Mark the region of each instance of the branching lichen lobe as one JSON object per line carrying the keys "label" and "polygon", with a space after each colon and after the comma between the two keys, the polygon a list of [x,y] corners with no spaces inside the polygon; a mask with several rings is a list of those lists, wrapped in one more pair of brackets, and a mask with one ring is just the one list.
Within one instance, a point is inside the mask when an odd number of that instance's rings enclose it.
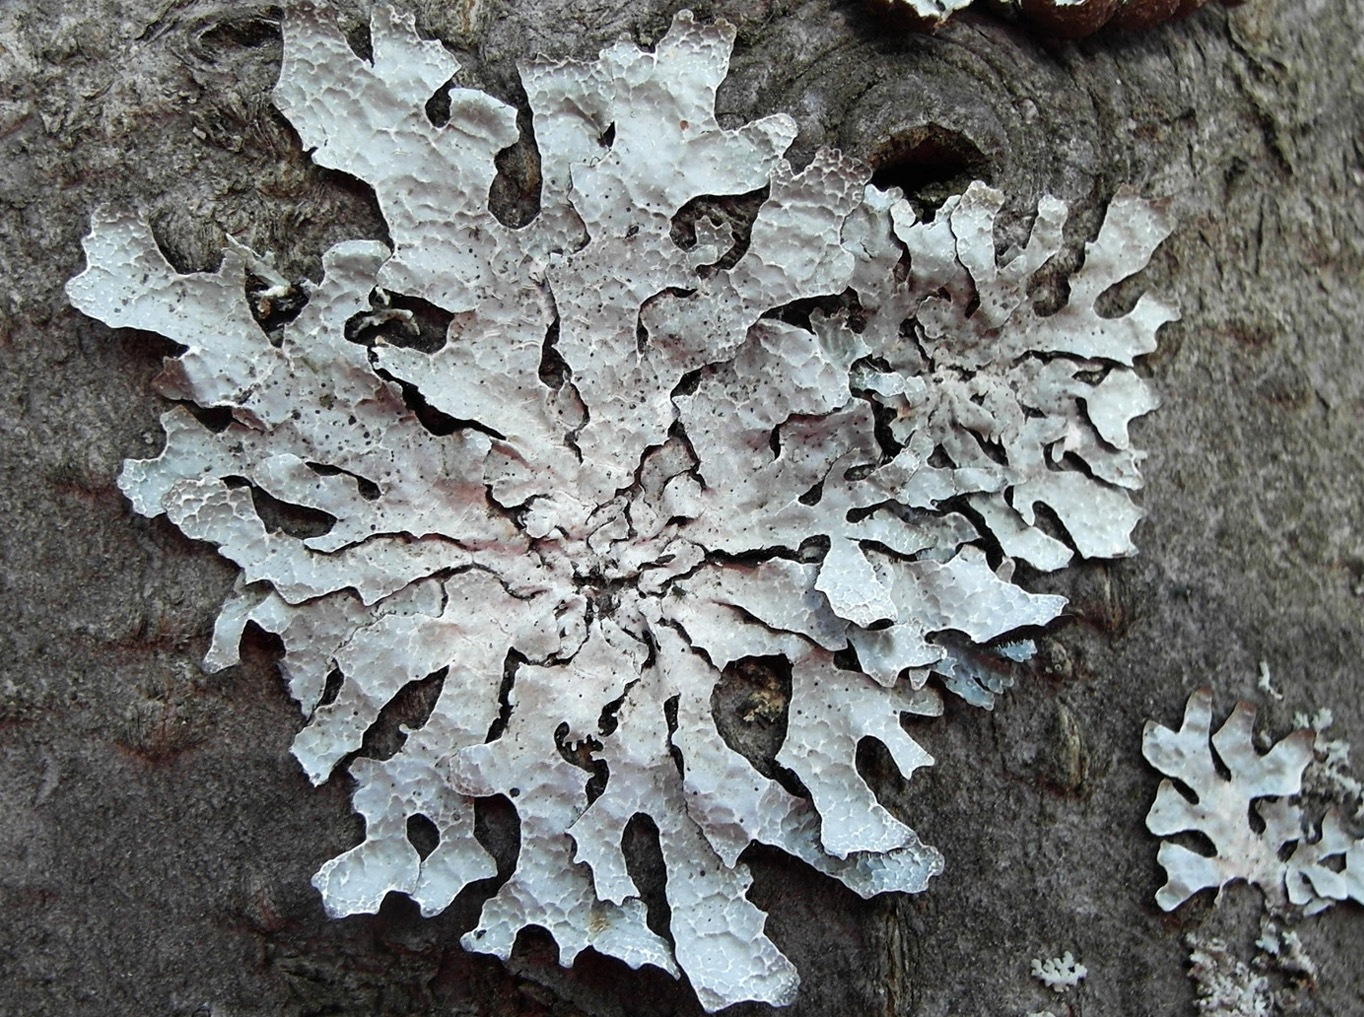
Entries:
{"label": "branching lichen lobe", "polygon": [[[567,965],[584,948],[687,975],[705,1008],[793,999],[797,973],[765,935],[741,852],[755,841],[775,846],[864,894],[923,890],[942,858],[881,805],[856,770],[858,742],[877,739],[906,777],[933,760],[900,726],[902,714],[938,715],[943,689],[987,708],[1032,647],[1016,633],[1055,620],[1065,603],[1012,582],[1014,558],[1048,571],[1072,558],[1130,555],[1139,461],[1127,428],[1156,401],[1132,366],[1174,311],[1148,296],[1117,319],[1095,311],[1101,293],[1141,269],[1169,228],[1162,207],[1120,193],[1059,311],[1041,316],[1027,296],[1030,279],[1060,248],[1065,206],[1045,199],[1028,244],[997,259],[993,232],[1002,197],[976,184],[921,224],[900,194],[870,187],[865,167],[827,150],[798,172],[782,158],[796,127],[782,115],[724,131],[713,113],[734,32],[680,15],[653,52],[618,43],[593,61],[534,62],[521,69],[541,165],[540,213],[514,227],[488,209],[499,154],[518,140],[516,110],[478,91],[453,86],[436,125],[426,107],[459,68],[448,52],[383,7],[373,17],[372,61],[358,58],[322,9],[291,10],[277,100],[315,160],[373,185],[394,241],[338,244],[301,308],[263,323],[245,295],[268,261],[234,248],[215,274],[176,274],[138,218],[101,210],[86,241],[88,268],[68,285],[73,304],[109,323],[159,331],[184,347],[158,381],[165,395],[231,415],[215,430],[181,407],[165,414],[166,451],[126,465],[120,484],[140,513],[162,515],[241,566],[241,582],[220,615],[207,666],[229,666],[248,621],[280,636],[289,689],[308,718],[293,751],[315,783],[361,747],[385,706],[407,685],[443,673],[431,712],[390,757],[349,763],[367,838],[314,877],[332,915],[374,911],[388,891],[407,893],[430,915],[496,867],[474,836],[474,799],[505,795],[520,817],[520,858],[464,945],[505,957],[524,926],[545,927]],[[782,660],[785,733],[772,762],[803,795],[762,773],[719,734],[712,703],[727,668],[757,658]],[[670,940],[651,929],[621,844],[639,815],[652,821],[665,870]],[[735,247],[732,226],[679,212],[725,196],[756,203],[747,239]],[[323,532],[267,527],[252,493],[333,521]],[[449,324],[445,340],[384,338],[415,314]],[[1047,533],[1038,508],[1065,528]]]}
{"label": "branching lichen lobe", "polygon": [[[1262,890],[1268,907],[1282,911],[1291,904],[1312,914],[1347,898],[1364,905],[1364,839],[1350,835],[1347,818],[1335,807],[1313,823],[1300,801],[1304,772],[1313,764],[1318,732],[1303,727],[1279,741],[1263,756],[1256,749],[1251,735],[1257,710],[1247,702],[1239,702],[1225,723],[1212,734],[1212,690],[1203,687],[1190,696],[1181,726],[1177,732],[1150,722],[1143,736],[1143,753],[1150,764],[1172,779],[1163,780],[1145,822],[1152,833],[1164,837],[1191,832],[1202,834],[1214,849],[1210,855],[1168,840],[1161,842],[1158,858],[1168,877],[1155,899],[1164,910],[1172,910],[1203,889],[1220,889],[1236,879],[1252,883]],[[1193,800],[1178,789],[1175,779],[1190,791]]]}

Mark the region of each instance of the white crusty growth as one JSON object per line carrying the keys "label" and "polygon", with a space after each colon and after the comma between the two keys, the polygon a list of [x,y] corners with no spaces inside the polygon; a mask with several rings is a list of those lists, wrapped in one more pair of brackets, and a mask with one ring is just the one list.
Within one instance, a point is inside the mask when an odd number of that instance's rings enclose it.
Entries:
{"label": "white crusty growth", "polygon": [[1061,957],[1044,960],[1034,958],[1031,963],[1031,975],[1054,992],[1063,993],[1078,986],[1089,974],[1085,965],[1076,961],[1071,951],[1066,951]]}
{"label": "white crusty growth", "polygon": [[[1123,194],[1114,202],[1061,311],[1039,316],[1028,293],[1032,277],[1060,248],[1065,206],[1047,198],[1027,247],[996,259],[994,225],[1003,197],[978,184],[921,224],[904,198],[869,187],[867,168],[828,150],[797,171],[782,158],[796,128],[784,115],[725,130],[713,112],[734,32],[680,15],[653,52],[618,43],[591,61],[534,62],[521,69],[541,162],[540,213],[522,228],[507,226],[488,208],[498,152],[517,140],[516,110],[482,92],[453,88],[448,123],[434,125],[425,104],[459,69],[443,46],[417,37],[411,19],[380,7],[372,22],[373,62],[358,58],[326,12],[298,4],[290,8],[277,101],[316,160],[373,186],[395,247],[357,241],[334,246],[293,321],[253,315],[251,301],[283,293],[267,259],[233,246],[216,272],[181,275],[164,260],[142,218],[101,210],[85,243],[89,267],[67,287],[74,305],[111,324],[157,331],[184,347],[161,375],[167,444],[159,458],[127,463],[120,484],[137,509],[216,545],[243,573],[219,619],[207,666],[232,665],[246,623],[280,635],[288,686],[307,719],[293,752],[316,783],[348,758],[366,838],[314,877],[332,915],[374,911],[388,892],[408,893],[430,915],[497,869],[474,833],[474,798],[504,794],[520,816],[520,857],[464,944],[505,958],[527,925],[548,929],[567,965],[585,948],[688,976],[705,1008],[793,999],[798,975],[764,932],[741,853],[754,841],[775,846],[864,894],[923,890],[942,858],[878,800],[854,765],[861,739],[881,741],[906,777],[932,761],[900,719],[941,713],[941,688],[987,708],[1033,648],[1018,632],[1055,620],[1065,603],[1013,583],[1014,558],[1051,570],[1080,555],[1129,555],[1139,474],[1127,427],[1156,403],[1131,366],[1174,312],[1149,297],[1116,319],[1095,311],[1100,293],[1141,269],[1169,228],[1161,208]],[[768,776],[720,736],[711,701],[728,667],[759,656],[790,671],[784,738]],[[670,939],[653,932],[621,843],[637,815],[653,819],[666,871]],[[430,716],[385,760],[355,755],[385,706],[407,685],[435,675],[441,686]],[[744,237],[703,217],[677,242],[677,217],[691,202],[764,193]],[[432,353],[406,342],[403,301],[422,300],[450,318],[444,345]],[[409,817],[434,823],[440,842],[425,858],[407,839]],[[271,524],[273,502],[311,511],[312,531]]]}

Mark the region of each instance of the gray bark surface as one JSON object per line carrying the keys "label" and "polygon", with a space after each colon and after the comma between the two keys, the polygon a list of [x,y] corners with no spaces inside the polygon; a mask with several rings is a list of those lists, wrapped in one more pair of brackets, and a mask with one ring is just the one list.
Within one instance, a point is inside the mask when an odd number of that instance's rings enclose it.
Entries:
{"label": "gray bark surface", "polygon": [[[1262,703],[1261,724],[1281,737],[1296,711],[1330,706],[1336,735],[1364,745],[1364,333],[1364,47],[1354,0],[1257,0],[1136,34],[1057,44],[982,13],[964,15],[932,37],[905,34],[850,0],[718,0],[693,7],[739,25],[739,43],[719,110],[736,121],[783,110],[800,123],[795,162],[830,144],[872,161],[881,176],[929,202],[980,176],[1004,190],[1021,225],[1045,192],[1071,202],[1069,267],[1119,184],[1172,200],[1178,227],[1134,286],[1174,299],[1184,312],[1144,364],[1165,405],[1138,426],[1138,444],[1149,451],[1137,559],[1074,568],[1031,586],[1072,597],[1072,621],[1049,634],[1040,666],[989,714],[950,702],[945,720],[915,728],[939,764],[905,785],[874,751],[863,760],[888,805],[945,854],[948,868],[923,895],[862,900],[784,856],[751,849],[755,898],[804,981],[790,1017],[841,1015],[1193,1014],[1182,934],[1218,929],[1249,950],[1259,895],[1242,886],[1163,915],[1152,899],[1163,878],[1142,821],[1159,780],[1139,754],[1146,720],[1176,725],[1190,690],[1211,684],[1223,715],[1238,696]],[[234,568],[161,521],[134,517],[114,484],[122,459],[156,454],[165,404],[148,386],[169,346],[160,337],[109,329],[69,308],[61,287],[83,265],[79,241],[100,202],[143,210],[179,269],[215,266],[224,232],[276,257],[287,276],[318,275],[321,251],[341,239],[385,236],[375,201],[363,186],[312,166],[270,99],[280,55],[277,6],[209,0],[9,0],[0,10],[0,599],[0,1015],[699,1014],[687,986],[589,954],[562,970],[549,938],[524,934],[509,964],[459,949],[483,898],[470,891],[434,920],[392,895],[377,916],[328,921],[308,877],[361,836],[343,777],[314,790],[287,751],[300,720],[262,636],[248,644],[243,665],[209,677],[197,667]],[[681,1],[402,0],[465,64],[461,81],[522,105],[514,64],[533,53],[587,56],[622,35],[647,44],[662,34]],[[1300,936],[1321,970],[1306,1013],[1362,1013],[1364,911],[1347,903],[1301,925]],[[1084,986],[1061,1002],[1028,977],[1029,960],[1070,949],[1090,970]],[[1261,660],[1286,695],[1277,703],[1255,689]],[[487,809],[488,837],[506,840],[508,815]],[[360,39],[361,4],[343,7]]]}

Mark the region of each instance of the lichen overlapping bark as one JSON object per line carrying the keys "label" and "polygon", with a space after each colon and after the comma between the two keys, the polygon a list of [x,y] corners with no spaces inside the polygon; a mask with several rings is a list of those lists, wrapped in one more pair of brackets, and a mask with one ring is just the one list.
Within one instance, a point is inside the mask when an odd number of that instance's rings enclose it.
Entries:
{"label": "lichen overlapping bark", "polygon": [[[940,714],[942,689],[987,708],[1031,649],[1026,633],[1061,614],[1063,598],[1029,593],[1013,581],[1015,559],[1051,571],[1072,558],[1130,555],[1140,475],[1128,425],[1156,402],[1132,366],[1175,312],[1149,295],[1118,318],[1099,314],[1098,297],[1143,267],[1170,228],[1160,206],[1119,194],[1058,312],[1040,315],[1028,287],[1062,245],[1063,204],[1044,200],[1027,245],[996,255],[997,192],[976,184],[922,223],[901,195],[869,187],[867,168],[828,150],[797,171],[782,158],[796,127],[783,115],[724,130],[713,112],[734,32],[681,15],[653,52],[620,43],[589,62],[534,63],[521,69],[543,173],[539,215],[520,228],[503,224],[487,205],[498,153],[517,140],[516,110],[482,92],[452,88],[448,121],[435,126],[425,104],[459,69],[449,52],[382,7],[373,17],[373,61],[359,58],[323,9],[292,9],[276,100],[317,162],[373,186],[394,243],[348,242],[331,249],[298,317],[268,328],[250,306],[273,276],[268,260],[234,247],[214,274],[175,273],[138,217],[99,211],[86,244],[88,268],[68,285],[73,304],[110,324],[157,331],[185,347],[160,377],[168,445],[157,459],[127,463],[120,484],[137,509],[216,545],[243,573],[218,622],[208,666],[227,667],[248,622],[281,636],[288,685],[307,718],[293,751],[315,783],[347,759],[367,837],[314,877],[332,915],[374,911],[390,890],[408,894],[432,915],[496,867],[473,833],[473,799],[504,794],[520,817],[520,857],[464,945],[506,957],[522,927],[547,928],[567,965],[584,948],[687,976],[708,1010],[743,1000],[789,1003],[798,975],[765,934],[741,852],[755,841],[780,848],[863,894],[923,890],[942,858],[880,804],[854,765],[861,739],[881,741],[905,777],[933,761],[900,724],[904,714]],[[782,657],[792,672],[785,736],[769,778],[719,735],[711,699],[726,667],[752,657]],[[621,847],[627,825],[639,813],[654,820],[667,876],[670,940],[652,931]],[[408,683],[443,675],[434,710],[389,759],[353,757],[383,708]],[[675,241],[677,214],[697,198],[764,194],[746,237],[703,217],[690,244]],[[446,343],[433,353],[402,342],[404,312],[389,295],[427,302],[450,317]],[[270,499],[322,514],[326,532],[295,535],[266,524],[260,505]],[[432,821],[440,842],[425,858],[406,837],[412,815]],[[217,429],[190,406],[228,411],[231,423]]]}
{"label": "lichen overlapping bark", "polygon": [[1339,809],[1333,808],[1314,823],[1301,800],[1304,773],[1313,763],[1317,731],[1303,727],[1277,742],[1262,756],[1252,739],[1256,708],[1240,701],[1218,731],[1212,733],[1212,693],[1205,687],[1191,694],[1180,729],[1175,731],[1156,723],[1148,723],[1143,739],[1143,755],[1153,766],[1165,775],[1145,822],[1152,833],[1162,837],[1200,833],[1213,848],[1211,855],[1170,840],[1162,840],[1157,859],[1168,875],[1155,900],[1164,910],[1173,910],[1198,892],[1241,880],[1259,886],[1271,911],[1282,911],[1292,905],[1311,915],[1345,899],[1364,904],[1364,838],[1353,837]]}

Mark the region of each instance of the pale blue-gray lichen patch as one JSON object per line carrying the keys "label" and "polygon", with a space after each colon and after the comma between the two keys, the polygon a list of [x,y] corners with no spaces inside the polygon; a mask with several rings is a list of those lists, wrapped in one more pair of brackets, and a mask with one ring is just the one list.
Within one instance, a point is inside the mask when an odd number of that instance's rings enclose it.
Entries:
{"label": "pale blue-gray lichen patch", "polygon": [[[162,376],[168,396],[230,411],[232,423],[213,431],[182,407],[168,412],[163,454],[126,465],[120,484],[140,513],[167,517],[241,566],[243,580],[221,612],[207,665],[229,666],[248,622],[280,635],[289,687],[308,719],[293,750],[313,781],[325,781],[404,686],[443,670],[439,701],[393,756],[348,764],[367,837],[315,875],[330,914],[374,911],[388,891],[407,893],[432,915],[496,868],[473,834],[473,799],[507,794],[521,821],[519,860],[464,945],[506,957],[520,928],[545,927],[568,964],[585,948],[687,976],[708,1010],[743,1000],[789,1003],[799,981],[791,964],[766,937],[740,854],[753,841],[775,846],[863,894],[922,891],[943,860],[876,800],[854,764],[860,739],[881,740],[905,777],[933,761],[899,723],[903,715],[937,716],[943,688],[985,707],[1009,684],[1008,664],[1031,652],[1016,632],[1053,621],[1065,603],[1014,583],[1014,556],[1046,570],[1081,555],[1130,554],[1139,473],[1127,426],[1156,402],[1131,365],[1174,312],[1150,298],[1116,319],[1097,313],[1098,293],[1141,269],[1169,227],[1161,206],[1120,195],[1072,283],[1070,304],[1044,318],[1028,301],[1029,279],[1060,247],[1061,202],[1044,200],[1027,247],[995,257],[996,192],[977,184],[923,224],[900,194],[868,187],[868,169],[832,151],[795,170],[782,157],[796,130],[785,115],[722,130],[713,112],[734,32],[681,14],[653,52],[618,43],[595,60],[529,63],[522,71],[544,175],[539,216],[513,229],[488,208],[496,154],[516,139],[514,109],[476,90],[453,89],[448,121],[434,126],[424,105],[459,69],[444,47],[417,37],[411,19],[380,7],[372,24],[374,62],[357,58],[327,12],[306,4],[290,9],[277,100],[315,159],[374,186],[395,247],[355,241],[332,248],[301,312],[267,336],[246,304],[247,275],[269,274],[264,258],[235,247],[215,274],[176,274],[139,218],[100,211],[86,241],[88,268],[68,285],[73,304],[110,324],[158,331],[186,347]],[[784,657],[792,674],[786,736],[776,757],[810,792],[806,798],[762,774],[719,735],[711,701],[724,668],[747,657]],[[654,819],[667,876],[671,942],[653,931],[621,850],[625,827],[640,812]],[[690,247],[673,241],[674,216],[698,198],[740,197],[765,188],[744,249],[731,259],[732,230],[702,218]],[[450,316],[447,341],[432,353],[383,339],[399,298],[424,301]],[[326,532],[292,535],[262,520],[251,492],[328,517]],[[605,763],[606,783],[596,798],[568,751]],[[439,842],[423,854],[406,837],[411,816],[429,818]],[[1037,505],[1064,524],[1047,529]],[[361,319],[366,343],[346,338]]]}

